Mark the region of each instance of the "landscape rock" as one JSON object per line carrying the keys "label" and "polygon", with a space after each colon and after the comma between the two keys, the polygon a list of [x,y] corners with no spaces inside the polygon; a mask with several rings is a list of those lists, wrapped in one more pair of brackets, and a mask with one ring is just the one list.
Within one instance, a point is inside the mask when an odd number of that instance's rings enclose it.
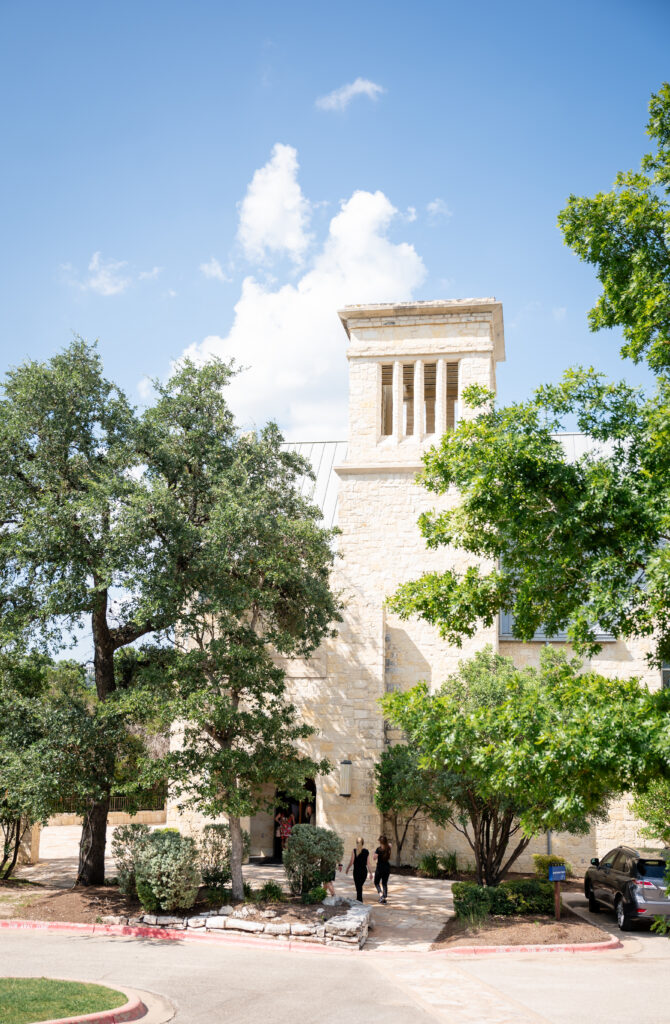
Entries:
{"label": "landscape rock", "polygon": [[205,927],[207,930],[216,929],[224,929],[227,919],[229,918],[217,916],[206,919],[205,923]]}
{"label": "landscape rock", "polygon": [[291,928],[290,923],[276,922],[268,923],[265,927],[265,933],[270,935],[281,936],[290,934]]}
{"label": "landscape rock", "polygon": [[316,926],[312,924],[308,924],[301,922],[295,922],[291,924],[291,934],[304,936],[309,935],[314,935],[316,932]]}
{"label": "landscape rock", "polygon": [[265,927],[264,922],[248,920],[231,916],[224,919],[226,929],[248,932],[262,932]]}
{"label": "landscape rock", "polygon": [[231,914],[235,911],[232,905],[223,905],[218,909],[218,914],[222,916],[226,916]]}

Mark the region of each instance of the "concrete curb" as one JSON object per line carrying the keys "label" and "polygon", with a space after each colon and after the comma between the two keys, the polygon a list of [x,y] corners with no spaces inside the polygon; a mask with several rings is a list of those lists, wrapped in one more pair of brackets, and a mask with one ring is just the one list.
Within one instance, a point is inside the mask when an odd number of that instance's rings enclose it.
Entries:
{"label": "concrete curb", "polygon": [[[315,943],[270,940],[226,933],[220,934],[209,932],[203,934],[197,931],[179,930],[146,926],[111,925],[61,922],[48,922],[23,919],[0,919],[0,929],[57,931],[101,935],[123,936],[171,941],[201,942],[222,945],[230,945],[272,949],[280,951],[347,956],[352,952],[374,955],[416,955],[410,950],[379,950],[354,947],[350,949],[336,948]],[[602,952],[622,948],[624,944],[616,938],[597,943],[509,946],[460,946],[449,949],[425,950],[432,956],[469,956],[523,953],[575,953]]]}
{"label": "concrete curb", "polygon": [[601,942],[593,943],[551,944],[541,944],[509,946],[459,946],[449,949],[431,950],[431,955],[447,955],[470,956],[498,954],[529,953],[578,953],[601,952],[622,948],[624,944],[615,937]]}
{"label": "concrete curb", "polygon": [[[92,1024],[124,1024],[146,1018],[147,1008],[138,994],[134,990],[115,984],[111,986],[108,982],[104,987],[113,988],[123,993],[127,998],[126,1003],[116,1008],[95,1012],[91,1014],[51,1019],[43,1021],[40,1024]],[[49,980],[62,981],[75,981],[81,979],[61,979],[49,979]],[[103,984],[100,982],[85,982],[81,984]]]}
{"label": "concrete curb", "polygon": [[257,938],[229,933],[220,934],[209,932],[203,934],[197,931],[175,930],[160,927],[94,924],[70,922],[50,922],[21,919],[0,919],[0,930],[31,930],[86,934],[120,936],[178,941],[209,943],[219,945],[229,945],[253,947],[293,952],[348,956],[352,952],[362,952],[357,945],[349,949],[324,945],[314,942],[268,939]]}

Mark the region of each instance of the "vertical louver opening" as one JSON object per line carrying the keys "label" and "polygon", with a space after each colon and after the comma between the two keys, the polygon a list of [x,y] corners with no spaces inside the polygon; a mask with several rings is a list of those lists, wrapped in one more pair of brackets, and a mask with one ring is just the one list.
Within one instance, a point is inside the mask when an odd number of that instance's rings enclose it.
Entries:
{"label": "vertical louver opening", "polygon": [[406,437],[413,433],[414,425],[414,364],[403,364],[403,432]]}
{"label": "vertical louver opening", "polygon": [[390,436],[392,432],[393,410],[393,368],[392,364],[385,364],[381,366],[382,378],[382,394],[381,417],[381,436]]}
{"label": "vertical louver opening", "polygon": [[424,366],[424,396],[425,418],[425,429],[427,434],[431,434],[435,433],[436,391],[436,381],[437,363],[426,363]]}

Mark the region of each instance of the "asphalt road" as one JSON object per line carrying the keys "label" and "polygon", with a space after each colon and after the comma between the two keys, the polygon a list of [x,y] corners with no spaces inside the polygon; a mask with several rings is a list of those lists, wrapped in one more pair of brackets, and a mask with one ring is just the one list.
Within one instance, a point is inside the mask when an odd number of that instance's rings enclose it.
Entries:
{"label": "asphalt road", "polygon": [[434,954],[403,955],[377,952],[333,955],[310,951],[287,953],[279,950],[30,931],[0,931],[0,971],[3,975],[75,977],[85,980],[123,984],[158,993],[172,1001],[176,1008],[175,1024],[399,1024],[580,1024],[670,1024],[670,940],[646,934],[633,935],[619,951],[586,955],[552,954],[481,957],[458,961]]}

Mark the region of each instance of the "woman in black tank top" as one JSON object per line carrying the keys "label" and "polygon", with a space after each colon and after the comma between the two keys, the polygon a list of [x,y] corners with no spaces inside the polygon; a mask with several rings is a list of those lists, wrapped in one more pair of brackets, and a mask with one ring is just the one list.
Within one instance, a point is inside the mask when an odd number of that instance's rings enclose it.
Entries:
{"label": "woman in black tank top", "polygon": [[356,841],[356,845],[352,852],[349,864],[347,868],[347,874],[353,866],[353,877],[356,890],[356,897],[359,902],[363,902],[363,887],[367,876],[371,874],[368,867],[369,852],[364,846],[364,838],[359,836]]}

